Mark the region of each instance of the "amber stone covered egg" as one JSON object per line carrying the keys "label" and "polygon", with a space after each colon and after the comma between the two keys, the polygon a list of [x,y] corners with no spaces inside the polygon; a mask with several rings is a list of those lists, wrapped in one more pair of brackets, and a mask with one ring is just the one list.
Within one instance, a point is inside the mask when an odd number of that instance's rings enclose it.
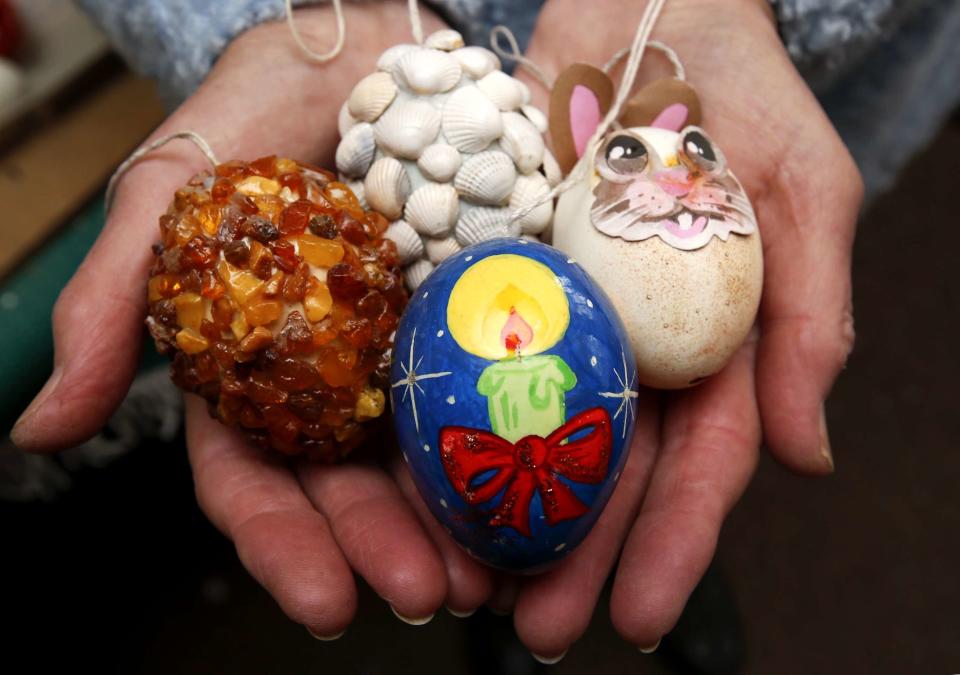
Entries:
{"label": "amber stone covered egg", "polygon": [[160,241],[148,283],[148,326],[159,351],[172,356],[172,376],[178,387],[204,397],[211,415],[227,425],[241,428],[256,445],[328,462],[341,458],[362,441],[369,425],[384,415],[393,334],[406,301],[395,243],[383,237],[389,222],[380,214],[362,209],[353,193],[329,172],[287,159],[267,157],[249,163],[233,161],[196,176],[176,194],[166,214],[160,217]]}

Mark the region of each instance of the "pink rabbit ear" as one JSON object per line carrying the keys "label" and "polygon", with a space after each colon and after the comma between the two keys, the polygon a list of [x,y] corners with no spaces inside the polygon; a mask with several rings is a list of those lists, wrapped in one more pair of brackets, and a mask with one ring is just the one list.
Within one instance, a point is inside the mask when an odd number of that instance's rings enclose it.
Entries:
{"label": "pink rabbit ear", "polygon": [[664,78],[652,82],[645,86],[628,101],[624,112],[620,117],[620,122],[626,127],[649,126],[678,131],[688,125],[699,125],[701,121],[701,105],[695,90],[685,82],[674,78]]}
{"label": "pink rabbit ear", "polygon": [[573,64],[561,73],[555,83],[551,92],[549,108],[549,124],[554,153],[563,173],[569,172],[586,149],[587,142],[596,130],[611,104],[614,87],[612,81],[603,71],[586,64]]}

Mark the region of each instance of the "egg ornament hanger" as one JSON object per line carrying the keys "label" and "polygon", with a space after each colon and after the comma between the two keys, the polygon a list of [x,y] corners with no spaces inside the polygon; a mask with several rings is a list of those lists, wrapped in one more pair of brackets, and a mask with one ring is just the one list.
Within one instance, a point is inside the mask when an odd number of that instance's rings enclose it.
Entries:
{"label": "egg ornament hanger", "polygon": [[336,166],[341,178],[369,207],[383,213],[391,222],[386,236],[396,242],[409,289],[416,289],[437,264],[469,245],[499,237],[538,236],[552,223],[553,199],[541,203],[519,220],[510,219],[513,212],[541,201],[560,177],[554,159],[545,148],[546,116],[531,104],[527,85],[503,72],[498,55],[480,46],[465,46],[460,33],[447,29],[430,34],[419,44],[400,44],[387,49],[377,61],[377,70],[358,82],[341,108],[338,123],[341,139],[336,154]]}
{"label": "egg ornament hanger", "polygon": [[574,256],[608,293],[628,330],[642,385],[672,390],[692,386],[722,369],[747,336],[755,320],[763,283],[762,245],[753,209],[744,189],[726,163],[724,155],[700,124],[701,106],[695,91],[684,81],[677,62],[679,77],[656,80],[639,91],[622,109],[618,126],[597,139],[592,138],[611,106],[614,85],[603,70],[577,63],[559,75],[550,95],[550,129],[556,155],[563,170],[580,169],[557,201],[552,244]]}

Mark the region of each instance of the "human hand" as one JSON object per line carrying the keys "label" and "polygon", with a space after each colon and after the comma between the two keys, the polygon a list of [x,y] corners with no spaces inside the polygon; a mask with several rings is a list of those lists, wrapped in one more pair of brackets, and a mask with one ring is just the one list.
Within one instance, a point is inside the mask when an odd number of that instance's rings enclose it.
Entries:
{"label": "human hand", "polygon": [[[482,597],[448,596],[443,560],[389,474],[375,464],[356,462],[335,467],[296,465],[249,447],[242,437],[209,418],[202,402],[190,395],[187,407],[187,439],[199,504],[218,528],[234,541],[243,564],[269,590],[289,616],[318,635],[331,637],[345,630],[355,611],[356,595],[351,567],[404,617],[428,617],[445,601],[462,608],[483,603],[484,582],[472,584]],[[97,432],[125,394],[136,370],[146,308],[145,283],[158,221],[176,189],[195,173],[207,168],[196,149],[179,143],[166,146],[135,166],[121,179],[105,230],[57,302],[54,313],[55,373],[13,430],[13,438],[24,450],[51,451],[75,445]],[[337,140],[336,113],[355,82],[374,69],[376,59],[389,45],[410,40],[405,3],[346,5],[347,51],[332,64],[313,65],[298,51],[284,23],[265,24],[246,32],[230,45],[200,89],[155,132],[154,137],[191,128],[206,138],[220,157],[250,159],[273,153],[329,166]],[[329,7],[297,11],[297,25],[310,45],[319,50],[333,43],[335,21]],[[427,31],[440,27],[436,17],[423,13]]]}
{"label": "human hand", "polygon": [[[862,192],[860,176],[843,144],[784,52],[765,0],[671,0],[652,33],[677,51],[704,106],[705,126],[723,150],[754,203],[763,239],[766,273],[757,330],[724,371],[692,390],[641,397],[638,430],[627,466],[612,499],[590,536],[558,568],[534,579],[502,582],[496,596],[511,598],[518,635],[533,652],[549,659],[562,654],[586,629],[603,584],[623,546],[612,596],[611,612],[614,625],[626,640],[642,648],[652,648],[671,628],[712,557],[723,520],[747,484],[756,464],[761,429],[772,454],[788,467],[809,474],[830,473],[833,463],[822,410],[824,401],[851,348],[853,336],[850,290],[850,254]],[[576,60],[602,66],[617,48],[630,44],[643,8],[628,0],[609,0],[585,5],[571,0],[555,0],[544,7],[526,55],[555,74]],[[642,83],[666,72],[661,58],[648,53],[637,82]],[[529,82],[543,109],[546,95],[538,83]]]}

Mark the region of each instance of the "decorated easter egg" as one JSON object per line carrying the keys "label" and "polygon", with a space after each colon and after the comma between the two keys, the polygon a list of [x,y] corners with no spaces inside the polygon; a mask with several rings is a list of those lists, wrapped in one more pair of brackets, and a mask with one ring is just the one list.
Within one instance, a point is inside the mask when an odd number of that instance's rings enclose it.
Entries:
{"label": "decorated easter egg", "polygon": [[699,127],[699,104],[692,89],[678,80],[660,80],[641,91],[620,120],[623,128],[610,132],[595,149],[586,146],[609,102],[609,89],[601,85],[606,75],[582,65],[561,76],[551,98],[551,130],[561,164],[569,168],[584,152],[588,170],[583,179],[559,198],[553,234],[553,245],[576,257],[608,293],[627,328],[642,385],[668,389],[689,387],[722,369],[747,336],[755,320],[763,283],[762,247],[753,209],[744,189],[729,168],[724,155],[704,129]]}
{"label": "decorated easter egg", "polygon": [[338,126],[342,137],[335,156],[339,174],[364,203],[392,220],[386,236],[396,241],[408,288],[415,289],[436,266],[468,245],[500,237],[537,236],[549,226],[553,215],[553,201],[538,206],[519,221],[509,218],[514,210],[538,203],[558,177],[550,168],[556,163],[545,147],[546,116],[530,104],[530,93],[525,84],[503,72],[497,55],[481,46],[465,46],[460,33],[447,29],[428,36],[422,45],[403,44],[390,47],[377,61],[377,71],[360,80],[341,109]]}
{"label": "decorated easter egg", "polygon": [[396,333],[391,376],[391,398],[399,443],[413,479],[432,513],[471,555],[492,566],[514,571],[537,571],[568,554],[583,540],[605,507],[623,468],[633,430],[638,392],[635,366],[623,326],[607,297],[575,260],[551,247],[529,240],[504,238],[471,246],[444,261],[422,284],[410,302]]}

